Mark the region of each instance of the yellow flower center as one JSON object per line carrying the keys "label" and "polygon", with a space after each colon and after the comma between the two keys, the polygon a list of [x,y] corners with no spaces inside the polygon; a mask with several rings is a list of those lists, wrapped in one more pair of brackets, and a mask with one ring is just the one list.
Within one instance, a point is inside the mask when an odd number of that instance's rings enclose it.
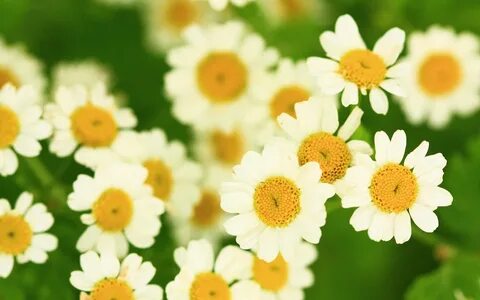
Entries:
{"label": "yellow flower center", "polygon": [[159,21],[163,21],[166,25],[179,32],[183,31],[187,27],[196,21],[198,17],[199,13],[198,9],[195,3],[191,0],[167,0],[167,2],[164,17]]}
{"label": "yellow flower center", "polygon": [[319,163],[322,171],[321,182],[332,183],[341,178],[343,178],[352,160],[352,156],[344,140],[331,134],[324,132],[320,132],[311,135],[304,140],[300,146],[297,153],[298,159],[301,165],[314,161]]}
{"label": "yellow flower center", "polygon": [[10,214],[6,214],[0,217],[0,254],[2,253],[10,255],[18,255],[23,253],[30,246],[32,239],[32,230],[29,224],[25,220],[22,216],[19,216]]}
{"label": "yellow flower center", "polygon": [[196,276],[190,288],[190,300],[231,300],[231,294],[230,289],[226,281],[220,276],[214,273],[209,272],[207,273],[201,273]]}
{"label": "yellow flower center", "polygon": [[257,215],[263,223],[270,227],[286,227],[296,218],[300,211],[300,197],[301,193],[299,188],[288,178],[281,176],[274,176],[268,178],[257,185],[254,192],[254,208]]}
{"label": "yellow flower center", "polygon": [[381,57],[369,50],[359,49],[355,50],[352,50],[343,55],[341,59],[338,72],[347,80],[356,84],[359,88],[370,89],[378,87],[385,78],[387,70],[385,63]]}
{"label": "yellow flower center", "polygon": [[422,89],[427,93],[431,95],[436,96],[447,94],[455,90],[459,85],[462,79],[462,69],[460,64],[456,57],[448,53],[437,53],[428,56],[422,63],[418,72],[418,81]]}
{"label": "yellow flower center", "polygon": [[154,159],[148,160],[143,164],[148,171],[148,176],[145,183],[151,186],[156,197],[164,201],[168,201],[171,195],[173,187],[174,181],[171,169],[162,161],[158,159]]}
{"label": "yellow flower center", "polygon": [[20,131],[20,123],[16,113],[8,107],[0,104],[0,149],[5,148],[11,145],[16,139]]}
{"label": "yellow flower center", "polygon": [[104,279],[96,283],[90,295],[89,299],[94,300],[135,300],[134,294],[132,289],[125,281],[113,278]]}
{"label": "yellow flower center", "polygon": [[2,88],[5,84],[9,83],[16,87],[19,87],[20,85],[20,80],[8,69],[0,67],[0,88]]}
{"label": "yellow flower center", "polygon": [[102,193],[100,197],[96,201],[93,206],[92,211],[97,223],[103,230],[111,232],[117,232],[122,230],[130,223],[133,213],[133,204],[130,196],[120,189],[114,188],[110,188]]}
{"label": "yellow flower center", "polygon": [[227,52],[216,52],[210,54],[199,63],[197,71],[197,80],[200,91],[213,103],[224,104],[234,101],[237,97],[243,93],[247,85],[247,68],[241,60],[235,53]]}
{"label": "yellow flower center", "polygon": [[212,225],[216,223],[221,215],[220,199],[218,194],[216,192],[208,190],[203,191],[203,192],[199,202],[194,206],[192,221],[195,225],[202,227],[207,227]]}
{"label": "yellow flower center", "polygon": [[108,146],[113,142],[117,135],[117,125],[111,113],[105,109],[88,103],[87,105],[77,108],[71,116],[71,126],[73,134],[79,143],[91,147],[101,147]]}
{"label": "yellow flower center", "polygon": [[234,131],[230,133],[226,133],[221,131],[214,131],[211,136],[211,141],[216,159],[225,164],[232,165],[238,163],[241,159],[245,151],[244,138],[238,131]]}
{"label": "yellow flower center", "polygon": [[290,116],[295,117],[295,112],[294,107],[297,102],[306,101],[311,96],[310,92],[302,87],[295,85],[291,85],[279,89],[273,97],[270,103],[270,111],[271,117],[275,120],[280,114],[285,113],[289,114]]}
{"label": "yellow flower center", "polygon": [[273,292],[277,292],[284,288],[287,283],[288,279],[288,265],[282,256],[278,255],[276,259],[269,263],[262,260],[255,256],[253,267],[253,277],[256,282],[260,285],[262,289],[267,290]]}
{"label": "yellow flower center", "polygon": [[393,163],[388,163],[376,171],[371,180],[371,183],[369,189],[373,203],[381,210],[387,213],[400,213],[410,208],[417,198],[418,190],[417,180],[413,173],[405,166]]}

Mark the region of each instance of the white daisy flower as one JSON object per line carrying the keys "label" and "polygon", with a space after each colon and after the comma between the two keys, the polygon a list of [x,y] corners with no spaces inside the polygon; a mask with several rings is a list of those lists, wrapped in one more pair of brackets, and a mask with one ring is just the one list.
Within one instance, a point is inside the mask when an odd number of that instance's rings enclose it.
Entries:
{"label": "white daisy flower", "polygon": [[299,20],[305,18],[309,18],[318,17],[321,12],[320,8],[321,2],[317,0],[263,0],[258,2],[259,4],[265,14],[271,21],[275,22],[288,21]]}
{"label": "white daisy flower", "polygon": [[81,271],[73,271],[70,276],[70,283],[81,292],[80,300],[114,299],[156,300],[163,300],[163,291],[161,287],[150,283],[155,275],[156,269],[150,262],[142,262],[142,257],[136,254],[129,254],[121,263],[116,256],[108,252],[104,252],[100,256],[96,253],[91,251],[80,256]]}
{"label": "white daisy flower", "polygon": [[288,114],[284,113],[278,117],[279,124],[289,137],[288,141],[292,150],[297,156],[300,166],[310,162],[318,162],[322,171],[321,181],[337,185],[337,181],[344,177],[349,167],[354,163],[354,159],[358,153],[372,155],[372,150],[369,144],[360,140],[349,140],[359,126],[363,112],[360,108],[355,107],[350,114],[342,126],[339,129],[338,113],[334,103],[320,100],[315,98],[312,98],[306,101],[295,104],[295,118]]}
{"label": "white daisy flower", "polygon": [[212,8],[219,11],[225,9],[229,3],[236,6],[242,7],[249,3],[249,2],[253,2],[255,0],[208,0],[208,1]]}
{"label": "white daisy flower", "polygon": [[[17,88],[19,88],[24,85],[31,85],[38,91],[40,96],[43,95],[44,88],[47,83],[43,74],[43,67],[38,60],[26,52],[24,48],[20,46],[10,46],[6,44],[4,40],[0,38],[0,90],[5,84],[9,83]],[[38,102],[42,100],[41,97],[37,97]]]}
{"label": "white daisy flower", "polygon": [[377,132],[375,136],[375,162],[367,155],[359,154],[356,161],[356,165],[348,170],[344,180],[348,187],[339,194],[342,200],[342,206],[346,208],[357,207],[349,222],[356,231],[368,230],[369,237],[375,241],[390,241],[393,237],[398,244],[408,241],[411,236],[411,218],[420,229],[426,232],[433,232],[438,226],[438,219],[434,211],[439,207],[452,205],[452,195],[443,188],[438,187],[443,178],[443,169],[446,165],[446,161],[442,154],[427,155],[429,144],[424,141],[402,161],[404,156],[406,145],[406,135],[404,131],[398,130],[393,135],[391,141],[385,132]]}
{"label": "white daisy flower", "polygon": [[77,242],[77,249],[82,252],[93,250],[100,252],[114,245],[117,256],[122,257],[128,253],[128,242],[138,248],[148,248],[152,246],[161,226],[160,216],[164,211],[164,203],[152,195],[152,189],[145,184],[148,174],[147,170],[141,166],[122,163],[107,165],[102,165],[95,172],[95,176],[79,175],[73,186],[73,191],[68,197],[68,205],[72,210],[82,212],[81,221],[88,227]]}
{"label": "white daisy flower", "polygon": [[16,153],[26,157],[35,157],[39,155],[42,149],[41,145],[38,141],[50,137],[52,129],[48,122],[42,120],[42,107],[38,104],[39,95],[35,89],[31,86],[24,86],[18,89],[10,84],[6,84],[0,91],[0,176],[7,176],[15,173],[18,167],[18,159]]}
{"label": "white daisy flower", "polygon": [[478,93],[480,86],[480,66],[479,43],[477,37],[469,33],[463,33],[457,34],[451,29],[434,26],[423,32],[415,32],[410,35],[408,46],[408,54],[405,60],[409,64],[408,72],[404,77],[405,85],[408,90],[408,97],[398,100],[410,122],[417,124],[426,120],[431,127],[438,128],[444,127],[450,120],[453,115],[458,114],[464,116],[475,112],[480,106],[480,97]]}
{"label": "white daisy flower", "polygon": [[82,86],[66,87],[60,87],[55,94],[55,102],[46,106],[46,116],[54,127],[54,134],[50,144],[50,151],[61,157],[65,157],[75,152],[74,158],[79,163],[91,168],[96,168],[111,153],[110,149],[112,145],[124,129],[132,128],[136,125],[137,119],[129,108],[118,108],[113,97],[107,94],[104,84],[98,84],[93,89],[88,89]]}
{"label": "white daisy flower", "polygon": [[300,166],[295,152],[281,143],[272,142],[266,145],[262,153],[251,151],[245,154],[240,164],[234,167],[233,181],[223,183],[221,190],[221,206],[226,212],[236,214],[225,223],[225,230],[231,235],[237,236],[236,240],[242,249],[256,249],[258,256],[267,262],[271,262],[281,253],[286,259],[293,258],[295,246],[302,238],[311,243],[318,243],[321,236],[321,228],[325,223],[326,217],[325,201],[334,195],[334,187],[329,184],[320,182],[322,173],[318,163],[310,162]]}
{"label": "white daisy flower", "polygon": [[5,199],[0,199],[0,278],[4,278],[8,277],[12,270],[14,265],[14,258],[21,264],[31,261],[37,264],[41,264],[45,263],[48,257],[47,252],[54,251],[57,247],[58,241],[56,237],[51,234],[45,232],[50,229],[54,222],[52,214],[48,212],[46,206],[42,203],[33,204],[33,195],[24,191],[19,197],[16,202],[15,207],[12,209],[9,202]]}
{"label": "white daisy flower", "polygon": [[72,87],[76,85],[82,85],[88,88],[92,89],[100,82],[104,83],[107,87],[111,85],[111,74],[107,67],[93,60],[84,60],[86,61],[70,62],[63,62],[56,65],[52,72],[52,90],[55,91],[62,86]]}
{"label": "white daisy flower", "polygon": [[268,75],[267,70],[276,62],[278,55],[276,50],[266,48],[264,40],[257,34],[248,33],[244,25],[239,22],[229,22],[222,25],[213,25],[205,27],[195,26],[189,27],[185,32],[187,45],[173,49],[169,53],[167,59],[173,69],[165,77],[167,93],[172,97],[173,105],[173,113],[180,121],[193,126],[197,129],[205,130],[218,129],[225,131],[232,131],[236,124],[257,121],[246,116],[259,105],[258,91]]}
{"label": "white daisy flower", "polygon": [[343,91],[341,101],[344,106],[354,105],[358,104],[358,89],[365,96],[368,91],[371,107],[377,114],[386,114],[388,110],[388,100],[384,90],[398,96],[404,96],[404,92],[400,86],[398,78],[404,72],[401,64],[394,66],[397,59],[403,49],[405,37],[404,31],[398,28],[390,29],[377,41],[372,51],[367,49],[358,29],[357,25],[350,15],[343,15],[338,18],[335,27],[335,32],[329,31],[322,33],[320,37],[320,42],[329,59],[317,57],[311,57],[307,61],[310,71],[318,80],[318,84],[324,93],[331,95],[335,95]]}
{"label": "white daisy flower", "polygon": [[272,262],[265,262],[253,254],[249,254],[251,258],[251,264],[250,277],[252,281],[260,287],[260,292],[257,300],[304,300],[304,289],[313,285],[314,281],[314,277],[313,272],[307,267],[314,262],[317,257],[317,250],[313,245],[306,243],[301,243],[296,245],[295,252],[295,258],[290,260],[285,260],[282,255],[278,255]]}
{"label": "white daisy flower", "polygon": [[177,264],[180,268],[179,274],[166,286],[166,292],[168,300],[185,300],[228,299],[236,300],[253,299],[257,299],[258,287],[249,281],[245,281],[251,268],[251,260],[248,253],[234,246],[227,246],[221,250],[216,260],[215,259],[212,247],[206,240],[190,241],[187,248],[182,247],[175,250],[174,257]]}

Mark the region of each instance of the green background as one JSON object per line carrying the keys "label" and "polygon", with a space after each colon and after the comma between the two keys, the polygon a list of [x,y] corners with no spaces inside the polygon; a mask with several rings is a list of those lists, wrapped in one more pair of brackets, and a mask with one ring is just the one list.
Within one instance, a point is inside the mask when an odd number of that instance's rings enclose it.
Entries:
{"label": "green background", "polygon": [[[319,246],[319,258],[312,267],[316,277],[315,285],[306,291],[307,299],[448,299],[454,299],[454,290],[460,290],[471,299],[480,299],[480,186],[480,112],[466,119],[454,119],[446,129],[439,131],[408,125],[396,102],[390,102],[390,111],[386,117],[372,114],[366,100],[361,105],[365,111],[363,136],[368,138],[375,131],[384,130],[390,135],[397,129],[406,129],[410,151],[423,140],[430,140],[430,152],[443,152],[449,161],[443,186],[449,189],[455,198],[452,207],[439,209],[440,229],[433,235],[417,234],[405,245],[397,245],[393,242],[376,243],[370,240],[365,232],[355,233],[347,221],[354,210],[339,209],[330,213]],[[191,130],[176,121],[170,113],[170,104],[163,92],[163,75],[168,69],[163,56],[148,51],[145,41],[146,34],[140,8],[114,8],[83,0],[0,0],[0,35],[10,43],[24,43],[29,51],[44,63],[47,74],[57,62],[93,58],[109,67],[114,75],[114,91],[127,96],[128,104],[138,116],[140,129],[159,127],[165,130],[170,139],[178,139],[189,145]],[[333,28],[336,17],[349,12],[357,21],[367,44],[372,45],[378,37],[391,27],[397,26],[407,31],[424,30],[431,24],[446,25],[480,34],[480,2],[475,0],[424,0],[372,1],[342,0],[328,2],[319,18],[272,27],[255,5],[233,11],[235,16],[243,19],[264,36],[270,45],[278,48],[283,55],[299,59],[314,55],[324,55],[318,41],[319,32]],[[51,254],[45,265],[16,265],[9,279],[0,279],[0,299],[78,299],[79,293],[68,282],[70,272],[79,268],[79,254],[75,248],[76,241],[85,228],[80,222],[78,214],[68,211],[63,194],[71,192],[71,186],[77,175],[90,172],[75,164],[71,158],[61,160],[44,151],[39,159],[21,159],[19,170],[15,176],[0,179],[0,196],[13,201],[23,189],[33,192],[37,201],[42,201],[48,204],[57,219],[51,231],[59,237],[59,249]],[[172,259],[174,245],[166,224],[160,234],[154,247],[147,250],[131,249],[154,263],[158,272],[153,282],[164,287],[178,271]],[[448,243],[456,254],[448,259],[438,260],[435,255],[439,245]]]}

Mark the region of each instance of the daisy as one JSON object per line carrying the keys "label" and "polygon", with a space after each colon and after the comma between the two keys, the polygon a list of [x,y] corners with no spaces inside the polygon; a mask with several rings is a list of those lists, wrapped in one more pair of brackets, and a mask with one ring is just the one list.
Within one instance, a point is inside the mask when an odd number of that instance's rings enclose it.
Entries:
{"label": "daisy", "polygon": [[276,62],[278,55],[276,50],[266,48],[264,40],[257,34],[248,33],[244,25],[238,22],[229,22],[222,25],[213,25],[204,27],[196,26],[189,27],[185,32],[186,45],[170,50],[167,59],[173,70],[168,73],[165,78],[167,91],[173,102],[173,114],[182,122],[193,126],[197,129],[204,130],[219,129],[223,131],[232,131],[236,124],[250,122],[252,118],[246,118],[259,104],[258,92],[268,75],[267,70]]}
{"label": "daisy", "polygon": [[429,144],[425,140],[403,160],[406,146],[406,135],[404,131],[398,129],[393,135],[391,141],[385,132],[377,132],[375,136],[375,162],[367,155],[359,154],[356,165],[348,170],[344,180],[350,189],[343,190],[340,195],[343,208],[358,207],[351,217],[350,223],[356,231],[368,230],[369,237],[375,241],[390,241],[393,237],[398,244],[408,241],[411,236],[411,218],[420,229],[426,232],[433,232],[438,226],[438,219],[434,211],[439,207],[452,205],[452,195],[444,189],[437,186],[442,182],[446,161],[442,154],[427,155]]}
{"label": "daisy", "polygon": [[118,108],[113,97],[107,94],[103,84],[99,84],[90,89],[79,85],[72,87],[60,87],[55,94],[55,102],[46,106],[46,116],[54,127],[54,134],[50,144],[50,151],[61,157],[65,157],[75,152],[74,158],[79,163],[91,168],[96,168],[110,153],[111,146],[124,129],[133,128],[137,122],[136,118],[131,110],[127,108]]}
{"label": "daisy", "polygon": [[343,178],[358,153],[362,153],[371,155],[372,151],[368,143],[360,140],[349,140],[359,126],[363,112],[359,107],[354,108],[343,125],[339,129],[339,123],[337,110],[334,103],[322,101],[316,98],[312,98],[306,101],[295,104],[295,111],[296,119],[289,114],[284,113],[278,117],[279,124],[289,137],[288,141],[298,159],[300,166],[310,162],[318,162],[322,171],[321,181],[327,183],[336,184],[339,179]]}
{"label": "daisy", "polygon": [[54,222],[53,216],[48,212],[45,204],[39,203],[33,204],[33,195],[24,191],[17,200],[14,208],[12,209],[9,202],[5,199],[0,199],[0,277],[4,278],[8,277],[12,270],[14,265],[14,257],[21,264],[31,261],[38,264],[44,264],[48,258],[47,253],[56,250],[58,241],[57,238],[51,234],[45,232],[50,229]]}
{"label": "daisy", "polygon": [[227,246],[221,250],[215,261],[215,259],[212,247],[206,240],[199,240],[197,241],[191,241],[186,248],[181,247],[175,250],[174,257],[177,264],[180,268],[179,274],[166,286],[166,295],[169,300],[197,300],[230,299],[234,300],[257,299],[258,289],[255,284],[244,280],[248,275],[251,264],[249,254],[234,246]]}
{"label": "daisy", "polygon": [[37,141],[48,138],[51,134],[51,126],[41,118],[42,114],[42,108],[38,103],[39,95],[35,89],[31,86],[24,86],[18,89],[10,84],[6,84],[0,91],[0,176],[7,176],[15,173],[18,167],[18,159],[16,153],[26,157],[37,157],[40,153],[43,146]]}
{"label": "daisy", "polygon": [[163,300],[163,291],[161,287],[150,283],[154,276],[156,271],[155,267],[149,262],[142,262],[142,257],[136,254],[129,254],[121,263],[116,256],[108,252],[104,252],[100,256],[94,252],[90,251],[80,256],[81,271],[73,271],[70,276],[70,283],[81,292],[80,300],[112,299],[125,300],[129,299],[142,300]]}
{"label": "daisy", "polygon": [[300,242],[301,238],[311,243],[318,243],[321,236],[321,227],[325,224],[326,218],[325,201],[334,195],[334,187],[329,184],[320,182],[322,173],[318,163],[310,162],[300,166],[295,153],[281,143],[271,142],[266,145],[261,153],[251,151],[246,153],[240,164],[234,167],[233,181],[223,183],[221,190],[221,206],[226,212],[236,214],[225,223],[225,230],[231,235],[237,236],[236,240],[242,249],[256,249],[259,257],[268,262],[272,262],[280,253],[289,260],[294,254],[294,245]]}
{"label": "daisy", "polygon": [[65,86],[72,87],[76,85],[82,85],[88,88],[93,88],[100,82],[104,83],[107,87],[111,85],[111,75],[107,67],[93,60],[84,60],[86,61],[70,62],[65,62],[57,64],[54,68],[52,74],[52,84],[53,86],[52,90],[56,91],[61,86]]}
{"label": "daisy", "polygon": [[141,166],[122,163],[103,165],[96,170],[94,176],[79,175],[73,186],[73,191],[68,197],[67,204],[72,210],[82,212],[81,221],[88,227],[77,242],[77,248],[81,253],[91,249],[100,252],[114,244],[117,256],[122,257],[128,253],[128,242],[138,248],[148,248],[153,245],[155,236],[159,233],[161,225],[160,216],[164,211],[163,202],[153,196],[151,188],[145,184],[148,174],[147,170]]}
{"label": "daisy", "polygon": [[343,15],[338,18],[335,27],[335,32],[329,31],[322,33],[320,37],[320,42],[329,59],[317,57],[311,57],[307,61],[310,71],[318,80],[318,84],[324,93],[331,95],[335,95],[343,91],[341,102],[345,106],[358,104],[358,89],[364,95],[369,94],[370,103],[374,111],[379,114],[386,114],[388,110],[388,100],[384,90],[399,96],[405,95],[397,78],[402,75],[402,65],[393,66],[404,47],[405,32],[398,28],[390,29],[377,41],[372,51],[367,49],[361,37],[356,23],[350,15]]}
{"label": "daisy", "polygon": [[480,106],[480,97],[478,93],[480,86],[480,66],[479,43],[477,37],[469,33],[463,33],[457,34],[451,29],[433,26],[424,33],[418,32],[412,33],[409,38],[408,54],[405,60],[409,66],[408,72],[404,77],[405,85],[408,89],[408,97],[398,100],[410,122],[417,124],[426,120],[431,127],[438,128],[444,127],[450,120],[453,115],[458,114],[463,116],[474,113]]}
{"label": "daisy", "polygon": [[317,0],[263,0],[258,2],[260,6],[268,18],[274,22],[297,20],[304,18],[313,18],[311,17],[316,16],[320,13],[320,2]]}
{"label": "daisy", "polygon": [[242,7],[251,2],[255,0],[208,0],[212,8],[219,11],[225,9],[229,3],[230,3],[236,6]]}
{"label": "daisy", "polygon": [[[8,83],[18,88],[24,85],[32,85],[42,96],[46,81],[42,72],[43,67],[39,61],[26,52],[24,48],[20,46],[10,46],[5,43],[5,41],[0,38],[0,89]],[[41,101],[41,97],[37,97],[37,101]]]}

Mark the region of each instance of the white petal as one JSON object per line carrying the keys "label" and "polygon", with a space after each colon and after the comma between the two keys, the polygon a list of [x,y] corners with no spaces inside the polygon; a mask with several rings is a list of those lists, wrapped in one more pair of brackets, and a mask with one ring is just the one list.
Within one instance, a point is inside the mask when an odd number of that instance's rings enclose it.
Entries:
{"label": "white petal", "polygon": [[0,175],[5,176],[12,175],[17,170],[18,166],[18,159],[16,155],[11,149],[8,148],[4,150],[0,150]]}
{"label": "white petal", "polygon": [[397,130],[393,135],[390,142],[388,152],[388,161],[393,162],[399,164],[402,160],[405,152],[406,146],[406,136],[405,131],[401,130]]}
{"label": "white petal", "polygon": [[413,220],[418,227],[424,231],[429,233],[434,231],[438,227],[439,223],[438,218],[434,212],[429,208],[420,204],[414,204],[409,210],[411,216]]}
{"label": "white petal", "polygon": [[89,250],[92,250],[95,246],[101,233],[101,230],[95,225],[93,225],[88,227],[80,237],[76,245],[77,249],[81,252],[85,252]]}
{"label": "white petal", "polygon": [[257,254],[259,258],[267,262],[271,262],[277,257],[279,252],[278,235],[276,229],[266,228],[259,238],[259,243],[258,250]]}
{"label": "white petal", "polygon": [[23,192],[19,197],[17,200],[14,210],[19,214],[24,215],[27,210],[31,205],[33,201],[33,196],[32,194],[27,192]]}
{"label": "white petal", "polygon": [[403,49],[405,40],[405,32],[398,28],[392,28],[383,35],[376,43],[372,51],[382,57],[387,66],[392,65],[396,61]]}
{"label": "white petal", "polygon": [[429,143],[427,141],[423,141],[418,147],[406,156],[405,160],[404,165],[410,168],[414,168],[418,164],[424,159],[427,153],[429,147]]}
{"label": "white petal", "polygon": [[357,208],[350,219],[350,223],[356,231],[361,231],[366,230],[369,228],[376,210],[375,209],[372,205],[368,205]]}
{"label": "white petal", "polygon": [[337,70],[338,68],[338,63],[332,60],[318,57],[309,57],[307,60],[307,66],[310,73],[314,76],[319,76],[324,73],[329,72],[333,72]]}
{"label": "white petal", "polygon": [[380,132],[376,132],[374,139],[375,145],[375,160],[379,165],[383,164],[388,161],[388,153],[390,141],[388,135],[383,131],[378,131]]}
{"label": "white petal", "polygon": [[345,141],[347,141],[354,133],[357,130],[361,123],[361,119],[363,115],[363,111],[357,106],[351,112],[344,123],[339,130],[337,135]]}
{"label": "white petal", "polygon": [[396,215],[395,219],[394,230],[394,234],[395,240],[397,244],[401,244],[409,240],[411,236],[411,226],[410,215],[405,211],[398,214]]}
{"label": "white petal", "polygon": [[38,156],[41,150],[41,146],[39,142],[35,139],[31,137],[24,135],[20,135],[16,140],[13,146],[15,150],[16,151],[20,154],[26,157],[33,157]]}
{"label": "white petal", "polygon": [[106,277],[117,277],[119,273],[120,268],[120,264],[119,261],[112,251],[108,253],[106,251],[105,253],[101,253],[100,260],[100,267],[105,278]]}
{"label": "white petal", "polygon": [[250,275],[252,267],[252,256],[250,253],[243,250],[235,246],[227,246],[221,250],[218,256],[217,260],[215,264],[215,273],[221,274],[224,279],[229,283],[235,280],[246,279]]}
{"label": "white petal", "polygon": [[405,91],[402,87],[400,83],[397,79],[385,79],[379,86],[392,94],[393,94],[400,97],[404,97],[406,96],[406,92]]}
{"label": "white petal", "polygon": [[382,90],[378,88],[375,88],[370,91],[369,97],[371,106],[374,111],[378,114],[386,115],[389,106],[388,99],[386,95]]}
{"label": "white petal", "polygon": [[350,82],[346,82],[345,87],[345,88],[342,94],[341,101],[342,105],[346,107],[350,105],[354,105],[358,104],[358,86],[354,83]]}
{"label": "white petal", "polygon": [[3,278],[7,278],[10,274],[13,268],[14,264],[14,259],[12,255],[10,255],[0,254],[0,277]]}

